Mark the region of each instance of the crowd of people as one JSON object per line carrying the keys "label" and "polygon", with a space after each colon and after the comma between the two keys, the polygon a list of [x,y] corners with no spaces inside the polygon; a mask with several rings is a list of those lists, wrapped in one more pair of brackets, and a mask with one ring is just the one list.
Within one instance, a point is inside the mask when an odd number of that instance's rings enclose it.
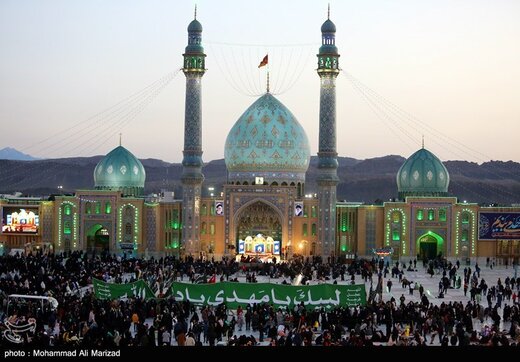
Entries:
{"label": "crowd of people", "polygon": [[[485,280],[478,265],[462,268],[458,262],[454,264],[440,258],[424,263],[421,271],[416,261],[394,265],[378,260],[357,259],[349,263],[342,259],[296,258],[284,263],[257,263],[250,265],[225,258],[221,261],[187,258],[180,260],[173,257],[142,259],[127,259],[108,254],[88,255],[82,252],[49,254],[9,255],[0,256],[0,293],[2,332],[12,326],[23,325],[29,320],[35,320],[35,329],[20,334],[24,344],[43,347],[62,346],[123,347],[127,346],[216,345],[245,346],[263,344],[280,346],[339,345],[357,346],[384,345],[488,345],[516,345],[520,340],[520,311],[517,298],[520,287],[520,278],[508,277],[491,285]],[[287,308],[278,308],[269,304],[245,305],[231,311],[223,304],[216,306],[196,306],[187,301],[179,301],[165,295],[172,281],[197,282],[214,275],[221,281],[238,281],[238,276],[245,276],[248,282],[256,282],[259,276],[268,276],[272,282],[290,284],[298,275],[302,284],[322,282],[367,283],[370,287],[368,303],[364,306],[313,309],[302,304]],[[141,279],[151,286],[157,298],[144,300],[138,297],[119,300],[104,300],[96,298],[91,287],[93,278],[116,283],[130,282]],[[467,301],[432,302],[420,284],[412,280],[412,272],[431,273],[440,278],[438,300],[453,288],[463,288]],[[6,314],[9,294],[36,295],[54,297],[59,303],[57,308],[34,301],[20,299],[10,305]],[[392,279],[410,290],[411,296],[417,289],[420,301],[407,300],[403,293],[397,301],[391,293]],[[383,298],[382,279],[387,278],[387,299]],[[507,322],[508,328],[502,331],[503,322]],[[478,320],[483,328],[474,328]]]}

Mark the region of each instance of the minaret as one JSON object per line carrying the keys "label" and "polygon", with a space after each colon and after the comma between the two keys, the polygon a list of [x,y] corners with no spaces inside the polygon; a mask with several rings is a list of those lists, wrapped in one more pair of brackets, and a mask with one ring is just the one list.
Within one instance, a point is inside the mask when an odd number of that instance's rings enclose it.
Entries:
{"label": "minaret", "polygon": [[205,72],[205,57],[204,50],[201,44],[202,25],[196,18],[197,10],[195,6],[195,17],[188,27],[188,45],[185,50],[183,71],[186,77],[185,125],[184,137],[183,166],[182,180],[183,190],[182,221],[182,242],[185,254],[196,256],[200,251],[200,207],[201,189],[204,178],[202,171],[203,164],[202,157],[202,122],[201,99],[201,79]]}
{"label": "minaret", "polygon": [[336,250],[336,188],[339,181],[337,174],[338,163],[337,159],[336,138],[336,78],[339,73],[338,60],[340,55],[335,44],[335,37],[336,27],[330,19],[330,7],[329,5],[328,18],[321,27],[322,37],[322,45],[319,50],[317,72],[320,77],[320,97],[318,169],[319,169],[317,180],[318,188],[319,209],[318,230],[319,245],[321,249],[319,253],[325,258],[334,254]]}

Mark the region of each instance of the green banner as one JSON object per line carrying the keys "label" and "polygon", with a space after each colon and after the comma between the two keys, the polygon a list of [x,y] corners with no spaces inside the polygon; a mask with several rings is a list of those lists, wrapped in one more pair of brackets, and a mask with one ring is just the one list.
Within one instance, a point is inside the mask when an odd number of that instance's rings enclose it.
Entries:
{"label": "green banner", "polygon": [[354,285],[345,285],[323,284],[307,286],[293,286],[265,283],[240,283],[226,282],[210,284],[190,284],[174,282],[171,287],[171,294],[177,301],[186,300],[198,305],[218,305],[225,302],[229,308],[236,309],[240,304],[243,308],[249,304],[269,303],[277,307],[292,307],[303,302],[306,307],[330,307],[347,306],[366,305],[366,293],[364,284]]}
{"label": "green banner", "polygon": [[93,279],[94,293],[97,298],[102,299],[108,299],[131,298],[143,298],[145,299],[154,298],[155,296],[151,289],[149,287],[143,280],[139,280],[135,282],[122,284],[108,283],[102,281],[97,279]]}

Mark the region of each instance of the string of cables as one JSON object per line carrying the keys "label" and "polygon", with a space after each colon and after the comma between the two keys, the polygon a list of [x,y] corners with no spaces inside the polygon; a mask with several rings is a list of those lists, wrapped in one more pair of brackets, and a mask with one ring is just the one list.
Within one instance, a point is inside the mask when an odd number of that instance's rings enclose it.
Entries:
{"label": "string of cables", "polygon": [[[480,151],[472,149],[461,142],[438,130],[430,124],[419,119],[401,108],[369,87],[352,75],[344,70],[340,71],[349,81],[353,88],[361,97],[378,118],[400,142],[412,151],[416,151],[417,140],[424,135],[428,135],[428,141],[437,145],[438,149],[460,159],[464,159],[468,157],[485,162],[492,159]],[[518,177],[517,173],[505,168],[499,168],[492,163],[487,163],[485,167],[478,168],[488,174],[491,178],[496,179],[499,172],[504,176],[508,175],[514,179]],[[497,187],[491,184],[485,184],[486,191],[492,191],[496,195],[508,195],[516,199],[518,195],[504,187]],[[477,196],[482,200],[494,201],[487,197],[483,193],[465,186],[451,178],[451,182],[456,185]],[[464,170],[460,169],[455,162],[450,162],[450,169],[460,175],[464,175]],[[480,187],[483,191],[485,186],[481,186],[477,183],[473,182],[473,186]]]}
{"label": "string of cables", "polygon": [[[99,112],[85,120],[79,120],[67,128],[55,132],[50,136],[46,137],[39,141],[21,148],[22,152],[35,152],[39,154],[56,150],[63,153],[81,154],[86,151],[90,153],[99,149],[133,121],[166,87],[182,70],[178,69],[167,73],[148,85],[104,110]],[[36,179],[43,181],[53,176],[57,168],[62,167],[62,163],[53,159],[44,161],[46,167],[40,173],[35,173],[28,170],[24,172],[20,169],[26,168],[24,163],[19,163],[12,167],[0,170],[0,183],[9,183],[11,188],[15,188],[22,184],[29,184]]]}
{"label": "string of cables", "polygon": [[309,67],[309,63],[314,56],[315,51],[318,45],[314,43],[304,44],[247,44],[207,41],[211,56],[214,60],[219,72],[223,77],[226,83],[239,94],[250,97],[257,97],[265,93],[267,80],[266,72],[257,65],[265,55],[270,54],[267,68],[270,74],[270,94],[280,95],[289,91],[297,84],[303,74]]}

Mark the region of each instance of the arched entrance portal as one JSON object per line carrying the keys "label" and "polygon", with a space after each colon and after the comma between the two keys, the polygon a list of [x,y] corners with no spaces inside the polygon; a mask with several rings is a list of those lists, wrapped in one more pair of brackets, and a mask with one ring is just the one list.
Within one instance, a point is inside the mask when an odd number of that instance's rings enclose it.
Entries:
{"label": "arched entrance portal", "polygon": [[236,246],[239,254],[255,256],[266,258],[271,258],[275,256],[279,259],[282,237],[282,223],[278,212],[271,206],[261,201],[257,201],[244,208],[240,213],[237,220],[236,239]]}
{"label": "arched entrance portal", "polygon": [[109,250],[110,240],[110,234],[107,228],[100,224],[96,224],[89,229],[87,233],[87,250],[92,251],[100,252]]}
{"label": "arched entrance portal", "polygon": [[420,260],[422,260],[425,258],[428,260],[436,258],[438,255],[443,253],[444,239],[439,235],[432,231],[428,231],[417,239],[417,248]]}

